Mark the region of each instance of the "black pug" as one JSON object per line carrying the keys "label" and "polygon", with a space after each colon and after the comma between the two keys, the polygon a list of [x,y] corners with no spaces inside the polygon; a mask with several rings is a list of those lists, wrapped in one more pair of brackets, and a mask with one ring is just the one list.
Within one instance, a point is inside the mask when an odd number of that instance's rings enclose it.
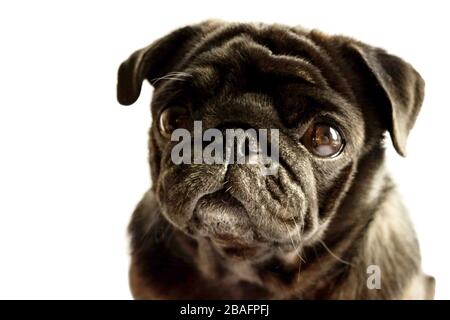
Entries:
{"label": "black pug", "polygon": [[[384,163],[384,133],[389,132],[397,153],[404,155],[406,140],[419,112],[424,94],[424,81],[411,65],[385,51],[344,36],[329,36],[318,31],[280,25],[250,24],[208,21],[181,28],[134,53],[119,67],[117,92],[119,103],[126,105],[133,104],[139,96],[142,83],[147,78],[154,88],[151,112],[153,120],[149,135],[149,157],[152,185],[135,210],[129,227],[132,254],[130,283],[133,296],[140,299],[242,299],[432,299],[434,295],[434,278],[422,274],[418,242],[414,230]],[[279,164],[274,175],[263,175],[256,164],[176,164],[171,161],[171,151],[175,144],[170,134],[177,128],[192,128],[193,120],[201,120],[204,128],[263,128],[279,130]]]}

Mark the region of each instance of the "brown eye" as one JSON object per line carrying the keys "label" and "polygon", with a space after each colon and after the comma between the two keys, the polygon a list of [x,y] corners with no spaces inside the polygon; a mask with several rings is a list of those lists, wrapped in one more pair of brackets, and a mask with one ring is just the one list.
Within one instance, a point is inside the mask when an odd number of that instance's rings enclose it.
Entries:
{"label": "brown eye", "polygon": [[337,156],[342,150],[344,146],[344,141],[341,135],[338,130],[329,125],[325,124],[315,124],[309,127],[302,139],[303,144],[307,147],[310,152],[317,156],[325,158],[331,158]]}
{"label": "brown eye", "polygon": [[188,128],[189,124],[189,119],[190,119],[188,111],[186,108],[179,107],[171,107],[164,109],[161,113],[159,117],[159,129],[162,135],[169,137],[174,130],[178,128]]}

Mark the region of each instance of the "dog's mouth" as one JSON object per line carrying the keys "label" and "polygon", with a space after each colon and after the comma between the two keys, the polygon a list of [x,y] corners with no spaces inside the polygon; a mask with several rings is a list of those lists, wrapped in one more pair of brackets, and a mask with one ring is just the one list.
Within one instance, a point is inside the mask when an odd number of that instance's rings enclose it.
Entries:
{"label": "dog's mouth", "polygon": [[213,193],[202,196],[198,201],[195,207],[192,218],[188,224],[188,233],[194,236],[199,236],[208,238],[219,251],[226,256],[236,258],[249,258],[263,255],[268,249],[268,243],[259,236],[255,228],[252,224],[245,206],[236,198],[228,192],[221,190]]}
{"label": "dog's mouth", "polygon": [[261,255],[267,248],[267,241],[261,238],[258,234],[254,225],[252,224],[245,206],[235,197],[224,189],[202,196],[198,201],[195,207],[192,218],[188,224],[188,231],[191,235],[209,238],[219,251],[228,256],[247,258]]}
{"label": "dog's mouth", "polygon": [[193,235],[197,235],[210,237],[220,243],[228,243],[251,242],[255,238],[245,206],[237,199],[229,193],[224,190],[220,190],[213,193],[207,194],[201,197],[197,202],[191,219],[188,224],[188,232]]}
{"label": "dog's mouth", "polygon": [[287,243],[273,240],[263,236],[259,233],[257,227],[251,220],[247,210],[241,201],[228,192],[223,189],[203,196],[198,201],[196,205],[191,220],[187,223],[186,232],[192,236],[209,238],[216,247],[225,255],[240,258],[245,258],[262,256],[271,249],[276,248],[283,249],[287,246],[292,250],[292,242],[288,241]]}

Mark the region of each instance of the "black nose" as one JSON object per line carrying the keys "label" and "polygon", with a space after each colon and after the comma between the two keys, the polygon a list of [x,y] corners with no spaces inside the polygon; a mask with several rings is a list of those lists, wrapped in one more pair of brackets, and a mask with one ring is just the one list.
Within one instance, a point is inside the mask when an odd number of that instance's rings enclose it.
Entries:
{"label": "black nose", "polygon": [[218,129],[222,132],[224,139],[224,152],[227,148],[231,148],[230,152],[231,151],[234,156],[233,163],[237,163],[238,157],[247,157],[257,152],[258,129],[245,122],[227,121],[219,125],[217,129]]}

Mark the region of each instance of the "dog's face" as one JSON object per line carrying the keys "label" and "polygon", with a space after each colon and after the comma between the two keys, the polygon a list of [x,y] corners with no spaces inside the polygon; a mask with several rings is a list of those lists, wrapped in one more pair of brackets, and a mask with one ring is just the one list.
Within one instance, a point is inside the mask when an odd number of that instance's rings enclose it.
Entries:
{"label": "dog's face", "polygon": [[[384,131],[389,131],[397,151],[404,155],[406,138],[415,121],[423,96],[423,81],[415,70],[402,60],[383,51],[347,38],[326,36],[318,32],[309,32],[299,29],[277,26],[207,22],[180,29],[135,53],[119,69],[118,98],[122,104],[131,104],[138,98],[142,81],[148,78],[155,88],[152,104],[153,123],[150,132],[150,158],[154,190],[163,216],[176,227],[194,237],[209,237],[225,255],[259,256],[275,247],[282,251],[313,243],[320,238],[352,184],[358,162],[372,149],[381,147]],[[172,151],[177,142],[170,136],[176,128],[183,128],[194,134],[194,121],[202,121],[202,129],[216,128],[223,132],[231,128],[278,129],[279,157],[273,174],[263,174],[262,163],[225,164],[175,164],[172,160]]]}

